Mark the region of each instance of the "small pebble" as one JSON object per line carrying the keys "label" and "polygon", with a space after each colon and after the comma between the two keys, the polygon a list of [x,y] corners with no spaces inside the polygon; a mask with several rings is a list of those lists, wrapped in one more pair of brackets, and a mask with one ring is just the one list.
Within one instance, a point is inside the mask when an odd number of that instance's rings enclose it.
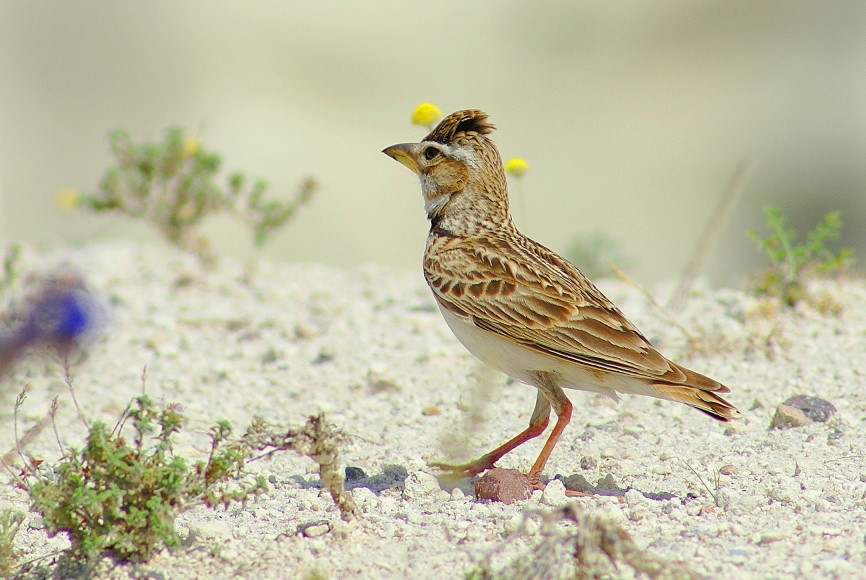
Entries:
{"label": "small pebble", "polygon": [[597,493],[605,495],[624,495],[624,490],[619,487],[616,481],[610,473],[608,474],[598,480],[595,486]]}
{"label": "small pebble", "polygon": [[563,484],[567,490],[593,494],[595,493],[595,486],[590,483],[580,474],[574,474],[563,478]]}
{"label": "small pebble", "polygon": [[344,472],[345,470],[345,481],[350,482],[365,479],[368,477],[365,471],[359,467],[351,466],[346,466]]}
{"label": "small pebble", "polygon": [[553,479],[548,483],[543,491],[541,499],[541,503],[552,507],[556,507],[566,502],[566,488],[563,482],[559,479]]}
{"label": "small pebble", "polygon": [[497,501],[507,504],[528,499],[531,494],[532,488],[527,477],[516,469],[492,468],[476,481],[475,488],[476,499],[484,501]]}
{"label": "small pebble", "polygon": [[331,528],[330,523],[326,521],[318,521],[304,524],[298,526],[298,533],[302,534],[305,537],[311,538],[318,537],[330,532]]}
{"label": "small pebble", "polygon": [[598,463],[594,457],[590,456],[583,456],[580,460],[580,465],[581,469],[588,470],[596,468]]}
{"label": "small pebble", "polygon": [[783,404],[796,408],[802,411],[804,415],[812,421],[817,422],[825,422],[837,412],[836,407],[829,402],[821,398],[802,395],[798,395],[787,399]]}
{"label": "small pebble", "polygon": [[787,429],[801,427],[811,424],[813,421],[806,416],[803,411],[795,407],[784,404],[780,404],[777,409],[771,423],[770,429],[778,429],[782,430]]}
{"label": "small pebble", "polygon": [[738,468],[733,465],[729,464],[722,466],[719,470],[719,474],[729,476],[738,474]]}

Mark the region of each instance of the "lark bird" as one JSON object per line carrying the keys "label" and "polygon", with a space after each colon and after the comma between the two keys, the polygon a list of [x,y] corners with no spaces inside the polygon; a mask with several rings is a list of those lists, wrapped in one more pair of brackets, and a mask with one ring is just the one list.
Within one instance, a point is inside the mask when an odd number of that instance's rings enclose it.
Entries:
{"label": "lark bird", "polygon": [[523,443],[542,434],[548,425],[551,408],[558,419],[528,475],[531,484],[540,489],[543,468],[572,415],[572,405],[562,389],[574,389],[596,392],[617,400],[620,393],[643,395],[685,403],[722,422],[739,416],[738,410],[718,395],[731,392],[725,385],[666,359],[600,290],[571,263],[517,230],[510,216],[506,178],[498,149],[488,136],[495,128],[481,110],[462,110],[445,117],[420,143],[397,144],[382,151],[412,170],[420,179],[426,212],[431,224],[423,261],[424,274],[446,323],[464,346],[480,360],[523,383],[536,387],[539,393],[527,428],[510,440],[476,460],[460,466],[436,465],[460,477],[471,477],[491,468],[500,458]]}

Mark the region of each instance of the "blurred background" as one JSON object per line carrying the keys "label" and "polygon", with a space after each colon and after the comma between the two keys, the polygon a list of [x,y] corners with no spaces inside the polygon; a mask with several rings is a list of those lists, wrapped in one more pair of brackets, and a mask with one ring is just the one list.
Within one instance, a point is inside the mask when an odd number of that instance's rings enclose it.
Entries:
{"label": "blurred background", "polygon": [[[168,125],[183,125],[224,157],[225,168],[268,179],[273,195],[290,198],[302,177],[312,174],[322,184],[317,196],[261,253],[274,259],[345,265],[372,262],[419,270],[427,229],[417,178],[379,151],[390,144],[419,140],[427,131],[409,123],[415,105],[431,101],[446,113],[463,108],[483,108],[500,129],[494,135],[504,158],[522,157],[532,166],[521,183],[524,210],[512,195],[516,223],[528,234],[561,253],[577,238],[598,231],[619,244],[631,277],[645,284],[680,274],[741,159],[755,160],[754,173],[712,253],[707,273],[715,285],[734,286],[764,261],[745,232],[764,229],[763,205],[777,204],[801,233],[812,229],[826,212],[840,209],[845,224],[843,245],[866,256],[866,4],[860,0],[820,2],[794,0],[510,1],[253,2],[208,1],[111,3],[75,0],[61,2],[0,2],[0,243],[16,240],[81,243],[121,237],[164,243],[144,225],[119,217],[60,211],[55,196],[62,187],[93,191],[111,160],[106,136],[113,128],[127,128],[136,140],[161,140]],[[242,224],[218,217],[205,227],[220,255],[246,258],[256,252]]]}

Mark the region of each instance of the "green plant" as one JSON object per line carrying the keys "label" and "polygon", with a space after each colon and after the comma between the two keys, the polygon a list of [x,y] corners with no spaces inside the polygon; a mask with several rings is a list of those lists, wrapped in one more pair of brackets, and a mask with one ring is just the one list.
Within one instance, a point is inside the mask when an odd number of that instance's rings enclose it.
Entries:
{"label": "green plant", "polygon": [[26,515],[23,512],[5,507],[0,513],[0,578],[6,578],[10,577],[17,566],[18,553],[14,546],[15,537],[19,531]]}
{"label": "green plant", "polygon": [[[191,467],[186,459],[174,453],[174,438],[183,426],[183,414],[177,405],[158,406],[149,396],[143,395],[132,400],[112,430],[98,420],[91,424],[85,446],[80,450],[68,449],[49,476],[31,459],[23,485],[30,493],[33,509],[42,514],[48,533],[52,536],[61,532],[68,534],[71,544],[70,556],[75,560],[91,561],[106,554],[120,561],[144,562],[163,545],[173,549],[181,544],[175,528],[175,520],[179,514],[197,505],[226,506],[233,502],[243,502],[267,488],[264,475],[246,484],[238,482],[245,464],[258,451],[294,450],[302,453],[327,455],[327,461],[337,461],[336,444],[344,440],[319,416],[310,418],[304,428],[297,430],[281,430],[256,419],[239,440],[229,440],[232,430],[228,422],[220,421],[210,429],[211,448],[207,460],[196,461]],[[320,470],[334,497],[341,497],[340,508],[347,519],[358,512],[349,496],[342,495],[342,479],[338,480],[339,489],[332,488],[319,461]],[[131,442],[123,436],[131,428]]]}
{"label": "green plant", "polygon": [[[93,422],[83,450],[67,450],[51,477],[40,477],[28,487],[34,509],[42,514],[49,534],[68,533],[73,557],[89,560],[106,553],[119,560],[146,561],[162,545],[177,547],[180,542],[174,528],[174,520],[180,512],[200,502],[212,501],[214,487],[235,475],[243,465],[243,458],[212,454],[207,463],[190,470],[185,459],[175,456],[172,451],[172,438],[180,429],[184,418],[178,408],[172,405],[161,409],[147,396],[137,397],[126,409],[113,430],[100,421]],[[257,481],[255,485],[240,489],[228,498],[241,500],[265,486],[263,481]],[[225,429],[220,424],[212,430],[213,450],[224,439]],[[121,436],[126,421],[131,421],[133,432],[131,445]],[[149,445],[149,437],[155,434],[155,445]]]}
{"label": "green plant", "polygon": [[117,212],[147,221],[158,230],[173,244],[196,255],[205,265],[213,265],[216,259],[208,240],[195,230],[206,217],[223,212],[238,216],[252,229],[255,243],[261,246],[273,232],[288,222],[302,205],[310,200],[317,187],[316,180],[305,178],[293,198],[286,202],[266,198],[267,184],[261,178],[251,182],[242,172],[234,172],[228,175],[224,186],[217,181],[222,165],[221,156],[204,149],[198,137],[188,136],[182,128],[174,127],[167,130],[164,141],[160,144],[149,143],[135,144],[127,132],[119,130],[110,134],[111,149],[117,164],[107,170],[96,193],[86,193],[68,205],[78,204],[97,212]]}
{"label": "green plant", "polygon": [[806,278],[811,275],[830,275],[839,273],[845,270],[853,260],[852,251],[844,249],[835,254],[826,247],[826,242],[838,239],[842,225],[841,215],[838,211],[828,213],[815,229],[807,234],[805,241],[797,242],[796,232],[787,226],[788,220],[776,207],[767,206],[764,211],[771,234],[765,237],[751,231],[749,235],[767,255],[772,263],[769,269],[755,281],[755,290],[760,294],[780,298],[784,304],[791,307],[808,297],[804,285]]}

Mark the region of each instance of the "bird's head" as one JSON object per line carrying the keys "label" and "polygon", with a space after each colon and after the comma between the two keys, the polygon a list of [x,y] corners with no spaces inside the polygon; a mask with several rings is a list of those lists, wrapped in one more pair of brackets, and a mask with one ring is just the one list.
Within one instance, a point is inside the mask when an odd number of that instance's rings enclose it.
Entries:
{"label": "bird's head", "polygon": [[387,147],[383,152],[412,170],[420,179],[428,219],[439,221],[445,217],[496,224],[509,221],[507,187],[500,155],[494,143],[486,136],[496,128],[488,120],[487,114],[479,110],[462,110],[447,116],[419,143],[405,143]]}

